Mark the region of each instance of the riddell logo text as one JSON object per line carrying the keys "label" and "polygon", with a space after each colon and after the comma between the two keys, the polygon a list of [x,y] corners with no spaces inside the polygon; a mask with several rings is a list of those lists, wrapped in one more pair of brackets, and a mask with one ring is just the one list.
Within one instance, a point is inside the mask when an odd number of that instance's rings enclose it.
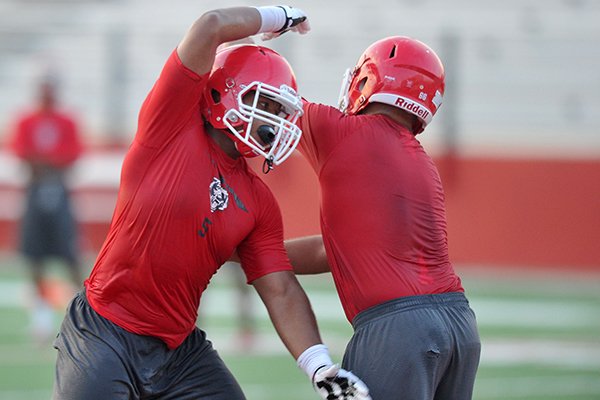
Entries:
{"label": "riddell logo text", "polygon": [[408,111],[410,111],[415,114],[422,119],[426,119],[430,113],[420,105],[414,102],[401,98],[396,98],[395,105]]}

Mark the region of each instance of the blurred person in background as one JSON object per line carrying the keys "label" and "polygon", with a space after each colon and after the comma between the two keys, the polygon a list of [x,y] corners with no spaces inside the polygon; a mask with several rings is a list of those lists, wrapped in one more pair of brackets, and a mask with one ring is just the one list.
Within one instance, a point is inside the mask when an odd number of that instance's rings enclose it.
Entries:
{"label": "blurred person in background", "polygon": [[286,6],[238,7],[208,11],[195,22],[168,59],[140,110],[137,132],[124,161],[117,204],[107,237],[83,290],[70,303],[55,343],[57,358],[53,399],[177,399],[232,400],[245,398],[241,388],[202,330],[195,326],[200,299],[212,276],[236,249],[248,282],[257,290],[283,343],[312,381],[322,399],[370,399],[367,388],[356,376],[334,364],[321,340],[312,308],[292,269],[284,249],[282,218],[274,196],[248,165],[244,157],[264,156],[265,172],[284,161],[293,151],[302,133],[295,123],[302,111],[302,101],[296,93],[295,77],[288,63],[278,53],[261,46],[235,46],[216,52],[219,45],[261,32],[273,37],[291,29],[303,33],[309,29],[304,13]]}
{"label": "blurred person in background", "polygon": [[342,86],[339,109],[306,101],[300,126],[304,132],[298,147],[318,176],[321,193],[321,235],[288,240],[286,246],[290,260],[298,275],[331,272],[345,313],[355,332],[346,349],[342,367],[359,375],[367,385],[374,400],[470,399],[479,362],[480,342],[476,320],[448,254],[444,192],[436,166],[417,138],[441,106],[445,83],[444,67],[435,52],[422,42],[406,37],[388,37],[374,43],[365,50],[355,67],[347,72]]}
{"label": "blurred person in background", "polygon": [[68,268],[70,280],[74,286],[71,296],[75,290],[81,287],[83,280],[81,269],[77,228],[71,205],[70,195],[65,180],[65,175],[82,153],[82,147],[78,125],[74,117],[65,111],[59,110],[58,97],[58,84],[56,78],[48,75],[41,80],[37,88],[37,106],[31,111],[27,111],[18,117],[10,145],[12,150],[28,166],[29,178],[26,190],[26,204],[24,214],[21,219],[20,250],[28,262],[36,293],[36,297],[33,305],[31,325],[33,338],[44,343],[55,335],[51,294],[53,290],[48,280],[47,271],[48,262],[53,258],[61,259]]}

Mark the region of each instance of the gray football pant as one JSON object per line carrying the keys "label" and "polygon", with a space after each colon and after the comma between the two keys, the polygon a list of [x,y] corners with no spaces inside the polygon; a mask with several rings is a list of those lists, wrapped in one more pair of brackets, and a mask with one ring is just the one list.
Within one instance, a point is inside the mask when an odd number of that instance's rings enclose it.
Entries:
{"label": "gray football pant", "polygon": [[373,400],[467,400],[472,398],[473,387],[479,362],[481,346],[475,316],[464,294],[456,292],[441,294],[404,297],[375,306],[358,314],[353,321],[355,332],[347,347],[343,362],[343,368],[352,371],[368,385]]}
{"label": "gray football pant", "polygon": [[237,382],[206,337],[204,332],[196,328],[177,349],[171,350],[161,341],[153,337],[136,335],[125,330],[99,315],[88,304],[84,293],[79,293],[70,304],[54,345],[58,352],[57,356],[53,400],[142,400],[146,399],[159,400],[246,400]]}

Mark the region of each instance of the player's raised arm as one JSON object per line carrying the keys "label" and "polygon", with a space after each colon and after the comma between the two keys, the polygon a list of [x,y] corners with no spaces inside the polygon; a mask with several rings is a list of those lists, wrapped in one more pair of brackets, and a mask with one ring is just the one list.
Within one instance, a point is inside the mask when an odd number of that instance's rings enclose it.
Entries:
{"label": "player's raised arm", "polygon": [[207,73],[212,67],[217,47],[223,43],[235,41],[260,33],[265,33],[263,40],[278,36],[290,30],[306,33],[309,29],[305,13],[298,9],[286,6],[267,6],[263,7],[235,7],[212,10],[205,13],[195,21],[177,48],[178,54],[184,65],[200,75]]}

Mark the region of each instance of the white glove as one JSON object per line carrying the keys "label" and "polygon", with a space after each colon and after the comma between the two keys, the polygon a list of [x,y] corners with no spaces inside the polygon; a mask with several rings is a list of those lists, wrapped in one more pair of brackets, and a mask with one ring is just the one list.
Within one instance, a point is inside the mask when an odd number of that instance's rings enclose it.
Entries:
{"label": "white glove", "polygon": [[261,39],[265,41],[278,37],[288,31],[298,32],[300,34],[305,34],[311,29],[305,12],[297,8],[282,5],[280,6],[275,6],[257,7],[262,19],[262,25],[258,33],[263,33]]}
{"label": "white glove", "polygon": [[336,364],[318,368],[313,378],[313,382],[315,389],[323,400],[371,400],[367,386],[357,377],[352,373],[341,368]]}

